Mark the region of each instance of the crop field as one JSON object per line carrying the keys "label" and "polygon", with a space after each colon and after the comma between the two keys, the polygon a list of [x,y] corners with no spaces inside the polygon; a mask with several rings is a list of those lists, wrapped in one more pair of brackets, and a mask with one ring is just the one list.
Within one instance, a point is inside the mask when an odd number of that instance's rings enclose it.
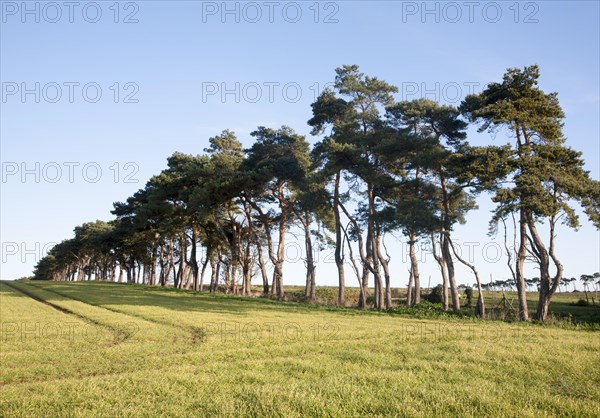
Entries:
{"label": "crop field", "polygon": [[386,313],[285,302],[109,283],[1,282],[1,395],[0,416],[74,416],[78,417],[141,416],[424,416],[600,416],[600,334],[587,328],[547,326],[475,320],[470,318],[419,319]]}

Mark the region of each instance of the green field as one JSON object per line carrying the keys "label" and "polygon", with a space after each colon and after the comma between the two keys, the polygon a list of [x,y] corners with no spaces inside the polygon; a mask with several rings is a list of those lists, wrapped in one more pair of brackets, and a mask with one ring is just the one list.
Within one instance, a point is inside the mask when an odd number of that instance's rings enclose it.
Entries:
{"label": "green field", "polygon": [[[148,416],[425,416],[600,416],[600,333],[589,328],[546,326],[457,318],[423,319],[386,313],[285,302],[108,283],[1,282],[1,339],[0,416],[75,416],[79,417]],[[562,309],[570,309],[566,298]]]}

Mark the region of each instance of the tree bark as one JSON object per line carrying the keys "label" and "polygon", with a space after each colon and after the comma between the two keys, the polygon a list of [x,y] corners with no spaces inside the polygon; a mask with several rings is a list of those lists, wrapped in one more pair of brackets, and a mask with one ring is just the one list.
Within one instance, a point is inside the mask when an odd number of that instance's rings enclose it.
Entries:
{"label": "tree bark", "polygon": [[414,284],[414,288],[411,303],[416,306],[420,304],[420,295],[421,291],[420,286],[420,275],[419,270],[418,261],[415,250],[417,241],[417,237],[415,232],[411,231],[409,234],[409,250],[411,265],[412,280]]}
{"label": "tree bark", "polygon": [[264,258],[262,245],[257,235],[255,238],[256,242],[256,246],[258,255],[258,260],[262,278],[263,282],[263,296],[269,296],[269,286],[267,270]]}
{"label": "tree bark", "polygon": [[476,315],[482,317],[480,318],[485,318],[486,315],[485,310],[485,306],[483,297],[483,293],[480,278],[478,272],[474,265],[461,258],[458,254],[450,238],[447,238],[449,242],[454,254],[459,261],[463,264],[471,269],[475,277],[477,285],[478,291],[478,298],[477,302]]}
{"label": "tree bark", "polygon": [[447,267],[448,275],[449,286],[452,299],[453,310],[457,312],[460,311],[460,304],[459,293],[455,278],[455,271],[454,264],[450,250],[449,240],[445,230],[442,236],[442,256],[444,260]]}
{"label": "tree bark", "polygon": [[[440,268],[441,273],[442,277],[442,303],[444,311],[447,311],[449,307],[448,288],[448,280],[446,268],[446,265],[443,258],[437,252],[436,247],[435,238],[434,234],[431,234],[432,250],[434,258],[437,262]],[[441,241],[440,244],[441,247]]]}
{"label": "tree bark", "polygon": [[411,306],[413,303],[413,278],[412,267],[409,273],[409,281],[407,287],[407,300],[406,302],[407,306]]}
{"label": "tree bark", "polygon": [[335,226],[335,235],[336,239],[335,248],[335,261],[338,273],[338,306],[345,306],[346,297],[345,296],[345,280],[344,263],[342,255],[343,244],[341,228],[342,228],[339,209],[339,193],[341,172],[337,171],[335,178],[334,189],[333,207]]}
{"label": "tree bark", "polygon": [[521,321],[528,321],[529,317],[526,294],[524,266],[527,252],[527,217],[524,209],[520,209],[519,230],[519,235],[520,243],[516,261],[516,282],[519,304],[519,309],[518,316]]}
{"label": "tree bark", "polygon": [[[532,216],[530,215],[528,219],[528,225],[532,238],[534,244],[537,250],[536,253],[539,257],[540,277],[540,286],[538,304],[536,314],[536,319],[540,321],[547,321],[551,299],[561,282],[563,271],[563,266],[557,258],[554,252],[554,230],[555,220],[553,216],[550,222],[550,248],[547,250],[537,230]],[[555,264],[556,272],[554,278],[550,278],[550,259]]]}
{"label": "tree bark", "polygon": [[[379,250],[378,258],[384,272],[385,284],[385,309],[392,309],[393,306],[392,301],[392,296],[390,279],[389,264],[389,257],[384,257]],[[382,239],[378,235],[378,240]],[[377,247],[380,248],[379,242]]]}
{"label": "tree bark", "polygon": [[192,269],[193,281],[193,287],[194,291],[199,291],[198,274],[197,249],[197,235],[196,228],[192,226],[191,246],[190,261]]}
{"label": "tree bark", "polygon": [[369,182],[367,186],[368,196],[369,212],[367,238],[367,257],[369,261],[369,265],[372,266],[371,270],[374,276],[375,304],[375,309],[382,310],[384,301],[383,282],[382,284],[379,260],[379,241],[378,236],[379,234],[376,229],[375,220],[376,213],[375,208],[375,200],[374,185]]}
{"label": "tree bark", "polygon": [[244,251],[244,259],[242,265],[243,280],[242,287],[242,295],[247,296],[251,295],[252,264],[251,255],[251,241],[247,239],[246,245]]}
{"label": "tree bark", "polygon": [[[359,307],[361,302],[362,301],[366,301],[366,295],[365,295],[361,280],[361,276],[356,262],[353,255],[353,250],[349,239],[347,233],[346,229],[342,228],[344,234],[344,238],[347,244],[348,248],[351,265],[355,273],[359,286]],[[343,255],[342,258],[343,260]]]}
{"label": "tree bark", "polygon": [[[360,256],[362,266],[361,285],[360,283],[361,289],[358,307],[364,310],[367,306],[369,276],[371,269],[369,256],[365,254],[364,250],[363,237],[359,227],[358,223],[341,202],[337,201],[339,206],[349,220],[355,230],[358,241],[359,256]],[[369,243],[368,238],[366,247],[368,253]],[[348,243],[349,247],[350,243]]]}

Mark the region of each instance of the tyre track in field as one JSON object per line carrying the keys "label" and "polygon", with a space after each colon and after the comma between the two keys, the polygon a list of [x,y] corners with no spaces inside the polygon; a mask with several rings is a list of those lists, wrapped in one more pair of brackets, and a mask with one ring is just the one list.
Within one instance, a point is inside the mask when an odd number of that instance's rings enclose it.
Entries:
{"label": "tyre track in field", "polygon": [[[37,377],[28,379],[26,378],[21,378],[10,381],[0,382],[0,387],[12,385],[21,385],[47,383],[69,382],[75,380],[84,382],[91,378],[121,377],[138,373],[142,373],[148,371],[155,371],[168,373],[179,370],[183,364],[190,367],[195,367],[200,374],[206,370],[192,363],[176,363],[178,364],[162,365],[157,367],[153,366],[149,368],[144,367],[128,370],[120,371],[96,372],[80,373],[67,376]],[[291,358],[295,359],[297,355],[288,353],[271,355],[260,359],[266,364],[281,361],[285,361]],[[232,360],[226,356],[210,361],[214,369],[221,369],[221,366],[230,365]],[[234,360],[241,365],[248,365],[247,370],[256,360],[252,358]],[[180,358],[184,362],[189,360],[184,352],[177,352],[170,354],[173,357]],[[230,348],[233,352],[236,348]]]}
{"label": "tyre track in field", "polygon": [[4,282],[7,287],[32,299],[55,309],[62,313],[74,316],[84,321],[106,329],[112,332],[113,338],[109,346],[114,346],[123,342],[132,336],[132,334],[121,328],[115,327],[111,325],[100,322],[94,319],[78,313],[74,312],[67,308],[65,308],[55,304],[18,286]]}
{"label": "tyre track in field", "polygon": [[147,317],[143,315],[128,312],[83,300],[60,292],[55,290],[52,290],[39,286],[44,290],[66,298],[109,311],[115,313],[117,313],[134,318],[141,319],[148,322],[156,324],[170,327],[182,330],[190,334],[190,339],[193,344],[205,342],[206,337],[206,333],[202,328],[191,326],[174,324],[170,322]]}

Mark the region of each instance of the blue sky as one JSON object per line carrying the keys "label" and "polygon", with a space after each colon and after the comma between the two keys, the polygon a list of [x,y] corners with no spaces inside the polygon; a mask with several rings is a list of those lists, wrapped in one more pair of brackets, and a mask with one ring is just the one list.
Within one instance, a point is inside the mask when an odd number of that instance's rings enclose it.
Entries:
{"label": "blue sky", "polygon": [[[175,151],[198,154],[207,146],[208,138],[230,128],[247,145],[251,145],[249,133],[258,126],[288,125],[315,142],[309,134],[310,105],[319,89],[333,80],[335,67],[357,63],[365,73],[379,77],[400,88],[399,98],[427,97],[449,102],[468,93],[469,86],[479,92],[487,82],[499,80],[506,68],[537,64],[541,67],[541,88],[557,92],[567,117],[564,131],[570,146],[583,152],[587,168],[597,180],[600,176],[599,87],[599,3],[595,1],[477,2],[471,10],[461,2],[344,1],[340,2],[211,2],[189,1],[78,2],[72,11],[62,3],[26,2],[30,14],[23,10],[23,2],[2,2],[0,76],[2,82],[1,121],[2,198],[1,203],[2,279],[29,275],[43,248],[70,236],[74,226],[93,219],[109,219],[113,202],[125,199],[166,166],[166,158]],[[509,275],[504,259],[493,262],[499,242],[485,235],[492,205],[486,195],[479,198],[480,210],[469,215],[467,224],[456,229],[457,242],[475,242],[474,260],[485,277],[504,278]],[[579,231],[559,230],[558,249],[568,276],[599,271],[600,235],[586,220]],[[408,281],[401,237],[389,237],[387,243],[392,256],[393,286],[403,285]],[[335,264],[321,262],[317,275],[319,284],[335,284]],[[511,139],[501,133],[494,138],[473,131],[470,140],[473,144],[504,143]],[[287,283],[302,283],[303,262],[286,264]],[[422,274],[436,282],[439,272],[429,256]],[[461,270],[459,281],[473,283],[468,271]],[[34,93],[21,96],[23,88],[39,92],[39,104]],[[94,104],[97,90],[102,94]],[[32,171],[23,177],[23,168]]]}

